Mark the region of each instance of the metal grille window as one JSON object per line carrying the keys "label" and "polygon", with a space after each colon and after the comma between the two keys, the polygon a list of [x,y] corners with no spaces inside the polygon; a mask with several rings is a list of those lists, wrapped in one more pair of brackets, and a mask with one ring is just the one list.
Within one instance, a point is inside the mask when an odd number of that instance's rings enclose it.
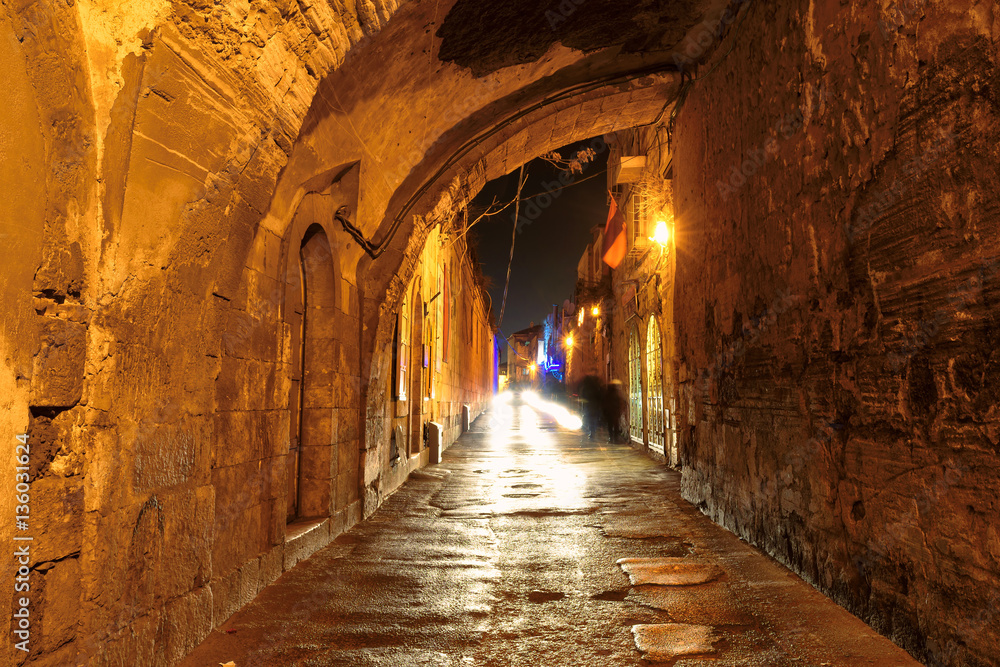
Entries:
{"label": "metal grille window", "polygon": [[665,421],[663,395],[662,353],[660,330],[655,316],[651,316],[648,323],[646,348],[647,392],[648,442],[650,448],[665,454]]}
{"label": "metal grille window", "polygon": [[639,442],[643,442],[642,388],[641,355],[638,336],[636,330],[632,329],[629,339],[629,355],[628,359],[629,379],[629,431],[632,438]]}
{"label": "metal grille window", "polygon": [[640,248],[645,247],[648,243],[645,219],[646,197],[645,193],[638,189],[634,189],[629,198],[626,209],[628,227],[629,231],[629,249]]}
{"label": "metal grille window", "polygon": [[409,379],[408,368],[409,361],[410,323],[410,299],[408,294],[402,305],[397,326],[396,353],[397,368],[395,392],[398,400],[405,401],[407,397],[407,383]]}
{"label": "metal grille window", "polygon": [[442,354],[442,361],[447,364],[450,351],[451,325],[451,318],[453,310],[453,302],[451,280],[448,264],[445,263],[443,269],[443,305]]}

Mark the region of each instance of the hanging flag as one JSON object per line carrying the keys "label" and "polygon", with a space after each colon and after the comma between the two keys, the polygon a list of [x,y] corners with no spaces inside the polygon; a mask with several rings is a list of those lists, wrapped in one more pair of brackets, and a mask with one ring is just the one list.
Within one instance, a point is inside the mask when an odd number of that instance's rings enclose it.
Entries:
{"label": "hanging flag", "polygon": [[604,233],[604,248],[603,261],[612,268],[616,268],[625,256],[627,251],[627,244],[625,224],[625,220],[617,206],[615,199],[612,194],[609,214]]}

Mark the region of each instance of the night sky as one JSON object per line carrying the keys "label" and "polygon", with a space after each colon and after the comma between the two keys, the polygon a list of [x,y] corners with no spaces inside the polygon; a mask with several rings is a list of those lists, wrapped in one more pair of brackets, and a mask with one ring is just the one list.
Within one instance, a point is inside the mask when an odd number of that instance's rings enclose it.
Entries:
{"label": "night sky", "polygon": [[[576,280],[576,266],[591,237],[590,230],[594,225],[605,225],[608,211],[606,174],[607,152],[605,148],[579,173],[573,174],[574,184],[557,192],[550,206],[540,210],[537,219],[517,230],[506,309],[500,330],[507,336],[534,323],[539,325],[551,311],[552,305],[572,298]],[[484,272],[494,282],[491,291],[494,317],[499,318],[510,251],[514,216],[514,205],[500,213],[482,220],[469,233],[476,243]],[[470,219],[474,220],[496,198],[501,205],[512,201],[517,193],[518,170],[487,184],[473,201],[470,210]],[[562,170],[547,162],[537,159],[524,166],[528,177],[521,199],[546,192],[545,182],[556,183]],[[563,158],[591,145],[590,140],[559,149]],[[536,198],[521,202],[521,215],[532,212],[528,202],[543,203],[545,198]],[[595,147],[604,147],[599,141]]]}

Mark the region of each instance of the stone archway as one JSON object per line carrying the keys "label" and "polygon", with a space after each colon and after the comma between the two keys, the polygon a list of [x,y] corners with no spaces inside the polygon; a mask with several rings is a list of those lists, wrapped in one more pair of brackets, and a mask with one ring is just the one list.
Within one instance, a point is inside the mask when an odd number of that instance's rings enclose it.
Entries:
{"label": "stone archway", "polygon": [[[397,6],[396,0],[374,0],[339,10],[322,3],[273,4],[125,3],[96,12],[94,3],[35,3],[4,8],[1,18],[9,63],[6,91],[17,103],[3,114],[21,137],[17,164],[31,167],[4,180],[6,195],[29,199],[5,248],[18,290],[3,335],[17,368],[2,381],[20,417],[6,421],[8,432],[25,427],[29,407],[54,409],[73,419],[56,433],[69,471],[48,494],[81,508],[49,557],[57,574],[80,582],[81,591],[36,604],[82,620],[57,641],[53,663],[153,647],[156,628],[184,625],[191,616],[220,620],[237,608],[251,572],[276,577],[284,496],[276,495],[287,417],[284,382],[283,331],[271,291],[280,289],[282,257],[295,257],[301,246],[282,247],[309,182],[338,164],[361,163],[365,196],[348,227],[326,214],[324,230],[341,270],[341,338],[353,371],[338,416],[337,482],[358,473],[370,513],[384,497],[378,465],[355,465],[349,456],[389,444],[380,427],[380,354],[392,334],[389,314],[411,280],[413,258],[431,226],[466,201],[481,183],[554,146],[657,119],[678,89],[676,57],[696,37],[707,37],[711,53],[727,34],[714,20],[724,1],[622,4],[593,0],[551,17],[539,3],[422,2]],[[850,425],[851,416],[898,405],[832,382],[841,407],[820,390],[788,379],[789,368],[827,378],[827,364],[851,377],[881,355],[883,317],[906,319],[917,297],[883,301],[875,291],[910,294],[914,280],[900,266],[898,230],[913,230],[910,201],[881,215],[888,194],[928,155],[927,139],[961,119],[962,153],[951,149],[925,174],[940,181],[914,189],[935,244],[960,220],[974,220],[978,235],[996,227],[950,211],[971,193],[990,205],[963,204],[961,211],[995,210],[995,116],[979,91],[981,73],[997,68],[989,20],[933,0],[916,51],[885,10],[860,3],[754,4],[756,16],[709,84],[696,87],[678,119],[677,162],[698,167],[678,173],[678,209],[703,236],[689,240],[676,323],[663,319],[666,346],[676,325],[680,386],[704,370],[715,388],[752,386],[757,377],[722,377],[733,336],[758,339],[738,324],[785,312],[777,293],[814,303],[839,349],[831,351],[827,336],[786,346],[791,326],[765,324],[782,374],[770,379],[790,408],[767,423],[748,410],[723,416],[689,397],[680,403],[688,428],[689,493],[756,542],[771,543],[776,529],[800,568],[821,581],[836,581],[887,522],[908,517],[884,499],[912,496],[922,482],[862,465],[843,479],[857,485],[899,484],[892,494],[841,485],[845,504],[868,502],[868,523],[809,509],[812,477],[802,475],[786,496],[804,498],[800,515],[765,497],[753,517],[723,489],[752,487],[758,473],[776,479],[784,460],[815,455],[802,445],[800,405],[809,424]],[[164,581],[150,605],[128,605],[127,558],[107,558],[110,537],[131,531],[154,493],[165,517]],[[868,600],[865,589],[840,591],[859,607],[888,618],[933,618],[935,601],[970,600],[975,585],[922,580],[928,595]],[[769,436],[753,466],[727,467],[699,452],[716,433]],[[931,248],[926,256],[944,288],[959,288],[978,267]],[[906,434],[872,444],[856,431],[817,434],[821,445],[847,438],[867,456],[900,450]],[[919,394],[952,376],[943,350],[907,380]],[[969,489],[990,489],[973,442],[960,459]],[[23,340],[41,326],[69,343],[43,347],[37,370]],[[756,184],[725,196],[750,151],[762,154],[769,156],[753,168]],[[893,567],[923,570],[922,562],[871,559],[891,589]],[[802,110],[807,131],[785,135],[783,119]],[[912,643],[943,642],[947,636],[921,624]],[[387,239],[383,255],[373,261],[357,243]],[[863,249],[852,241],[859,222],[876,240]],[[990,331],[981,325],[963,345],[970,354]],[[913,464],[948,453],[923,443]],[[973,628],[967,607],[941,607]],[[770,267],[766,274],[742,281],[744,266]],[[868,81],[899,82],[871,97]],[[968,128],[964,119],[990,118],[984,129]],[[940,567],[953,568],[960,558],[941,554]],[[978,517],[954,524],[970,535]],[[905,422],[920,437],[922,415]],[[969,240],[954,235],[955,254]],[[943,191],[942,205],[925,196]]]}

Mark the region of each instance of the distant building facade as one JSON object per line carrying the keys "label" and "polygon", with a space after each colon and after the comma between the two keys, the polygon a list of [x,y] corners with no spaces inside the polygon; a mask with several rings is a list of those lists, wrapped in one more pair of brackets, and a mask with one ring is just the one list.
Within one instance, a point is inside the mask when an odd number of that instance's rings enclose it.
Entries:
{"label": "distant building facade", "polygon": [[537,325],[533,324],[527,328],[511,334],[508,338],[508,347],[506,351],[507,365],[506,377],[508,386],[524,387],[529,385],[538,386],[541,381],[539,370],[539,350],[544,348],[540,347],[544,339],[544,325]]}
{"label": "distant building facade", "polygon": [[567,384],[574,387],[587,375],[597,375],[603,382],[620,381],[627,399],[630,442],[675,465],[680,465],[677,412],[680,372],[665,360],[674,358],[675,333],[672,302],[675,260],[671,164],[666,140],[651,128],[639,128],[605,136],[609,149],[608,189],[623,217],[627,251],[622,261],[613,269],[604,260],[605,251],[614,239],[605,239],[605,228],[592,229],[593,239],[579,259],[575,297],[575,315],[567,326]]}
{"label": "distant building facade", "polygon": [[567,369],[567,384],[573,388],[587,375],[597,376],[606,384],[612,379],[610,361],[610,331],[608,314],[613,304],[611,288],[611,269],[603,262],[604,228],[596,225],[591,231],[592,239],[579,259],[577,270],[577,279],[574,296],[575,309],[567,324],[566,341]]}

